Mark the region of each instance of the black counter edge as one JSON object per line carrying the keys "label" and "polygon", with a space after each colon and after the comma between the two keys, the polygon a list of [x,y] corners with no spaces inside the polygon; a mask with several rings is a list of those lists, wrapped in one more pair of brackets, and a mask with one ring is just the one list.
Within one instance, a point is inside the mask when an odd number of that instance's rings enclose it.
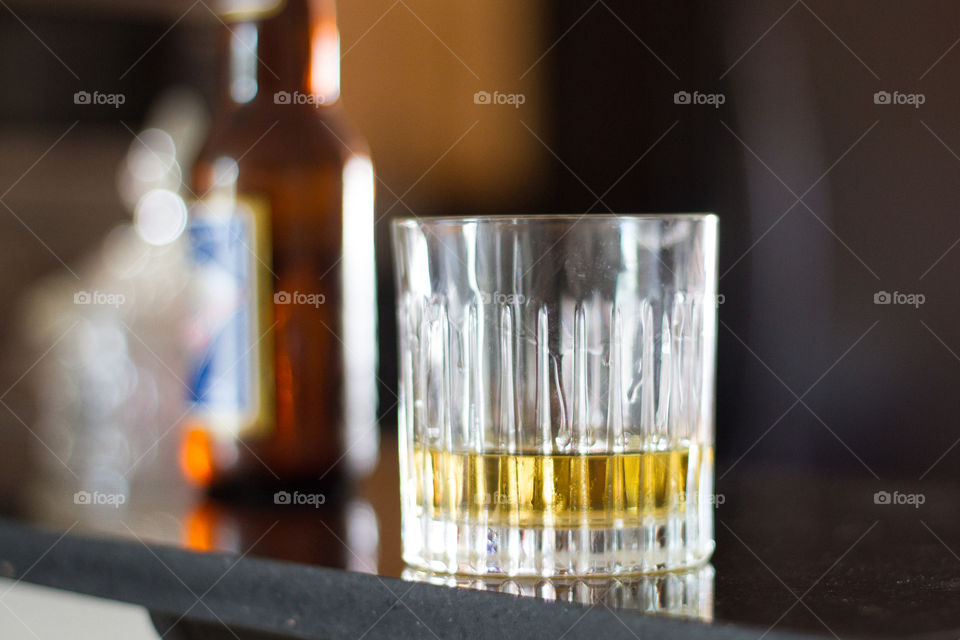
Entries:
{"label": "black counter edge", "polygon": [[710,624],[628,612],[486,592],[406,582],[399,579],[223,553],[201,553],[129,539],[48,532],[10,520],[0,519],[0,574],[7,578],[146,607],[151,611],[300,638],[356,638],[382,625],[392,638],[464,637],[506,640],[513,638],[633,638],[729,640],[755,640],[762,635],[770,640],[808,640],[819,636],[754,628],[724,623]]}

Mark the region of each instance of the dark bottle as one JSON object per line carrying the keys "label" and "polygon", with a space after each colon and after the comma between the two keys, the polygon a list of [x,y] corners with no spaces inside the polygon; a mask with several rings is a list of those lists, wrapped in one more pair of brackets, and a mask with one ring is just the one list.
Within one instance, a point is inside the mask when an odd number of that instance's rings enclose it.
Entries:
{"label": "dark bottle", "polygon": [[368,470],[376,460],[376,329],[373,229],[373,171],[365,143],[345,124],[339,100],[339,40],[333,0],[233,2],[234,10],[223,11],[223,81],[211,131],[194,167],[190,230],[196,305],[187,336],[193,358],[190,381],[192,409],[184,425],[180,464],[190,481],[206,486],[230,485],[235,481],[304,482],[342,478],[346,472]]}

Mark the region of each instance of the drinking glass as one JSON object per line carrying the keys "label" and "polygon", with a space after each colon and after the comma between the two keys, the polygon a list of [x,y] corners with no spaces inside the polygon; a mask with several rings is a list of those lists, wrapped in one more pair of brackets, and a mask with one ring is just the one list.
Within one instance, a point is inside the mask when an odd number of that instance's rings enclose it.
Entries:
{"label": "drinking glass", "polygon": [[479,575],[542,576],[626,574],[682,568],[706,562],[713,550],[713,427],[717,288],[717,218],[711,214],[657,215],[608,215],[485,216],[396,220],[393,227],[398,289],[399,361],[399,449],[403,558],[407,564],[432,571]]}

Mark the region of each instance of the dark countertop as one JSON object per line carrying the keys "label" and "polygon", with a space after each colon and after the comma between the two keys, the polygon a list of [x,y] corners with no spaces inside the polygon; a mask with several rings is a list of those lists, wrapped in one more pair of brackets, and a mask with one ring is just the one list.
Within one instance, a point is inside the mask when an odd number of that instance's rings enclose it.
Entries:
{"label": "dark countertop", "polygon": [[[134,493],[122,508],[73,504],[72,494],[48,488],[0,525],[0,572],[10,577],[141,604],[167,617],[228,622],[232,626],[314,637],[320,632],[334,636],[418,636],[427,628],[444,638],[462,627],[493,637],[529,637],[534,632],[552,636],[656,634],[668,636],[777,637],[797,633],[826,637],[956,637],[960,631],[960,555],[960,523],[952,511],[960,499],[960,485],[923,485],[922,498],[907,498],[919,490],[908,483],[842,478],[793,471],[739,467],[718,481],[716,516],[717,549],[710,566],[692,572],[621,580],[542,583],[429,576],[406,570],[400,560],[398,495],[395,448],[387,441],[377,471],[349,494],[331,494],[321,508],[219,502],[174,485],[148,495]],[[569,600],[574,604],[545,603],[538,598],[478,593],[478,589]],[[877,491],[890,492],[892,504],[884,504]]]}

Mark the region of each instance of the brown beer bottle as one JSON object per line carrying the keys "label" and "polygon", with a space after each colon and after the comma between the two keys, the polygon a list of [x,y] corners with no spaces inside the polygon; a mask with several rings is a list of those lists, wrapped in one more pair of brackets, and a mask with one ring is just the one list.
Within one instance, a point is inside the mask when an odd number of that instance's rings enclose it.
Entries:
{"label": "brown beer bottle", "polygon": [[373,171],[365,144],[345,124],[339,100],[339,40],[333,0],[221,0],[223,77],[210,133],[194,167],[189,231],[195,305],[188,324],[190,411],[184,424],[180,460],[185,475],[196,484],[213,487],[252,480],[272,483],[327,481],[369,469],[376,462],[376,370]]}

